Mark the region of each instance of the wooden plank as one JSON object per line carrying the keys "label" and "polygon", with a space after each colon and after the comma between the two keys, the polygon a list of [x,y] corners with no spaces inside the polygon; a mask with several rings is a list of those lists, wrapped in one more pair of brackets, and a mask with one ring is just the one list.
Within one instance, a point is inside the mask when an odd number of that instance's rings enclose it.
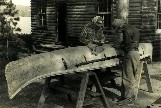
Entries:
{"label": "wooden plank", "polygon": [[109,105],[111,104],[108,103],[104,92],[100,82],[95,72],[94,74],[95,79],[95,83],[98,93],[99,91],[102,95],[101,94],[100,98],[103,104],[104,108],[109,108]]}
{"label": "wooden plank", "polygon": [[87,1],[85,2],[69,2],[66,4],[70,6],[77,5],[79,6],[80,5],[95,5],[95,2],[91,2]]}
{"label": "wooden plank", "polygon": [[80,86],[80,90],[78,96],[77,103],[76,104],[76,108],[82,108],[83,106],[84,99],[87,87],[87,86],[89,79],[89,73],[85,73],[83,77],[82,78]]}
{"label": "wooden plank", "polygon": [[44,103],[48,93],[47,93],[49,88],[50,80],[51,82],[51,77],[47,78],[46,78],[43,89],[42,88],[42,92],[39,100],[38,107],[39,108],[43,108],[44,107]]}
{"label": "wooden plank", "polygon": [[[67,21],[71,21],[72,23],[72,21],[76,21],[80,22],[89,21],[89,22],[93,19],[91,18],[69,18],[71,19],[67,19]],[[67,22],[67,23],[68,23],[69,22]]]}
{"label": "wooden plank", "polygon": [[74,21],[68,21],[67,25],[68,24],[84,24],[84,25],[90,22],[91,21],[80,21],[82,22]]}
{"label": "wooden plank", "polygon": [[74,5],[70,6],[72,5],[67,4],[67,9],[81,9],[94,8],[95,5],[89,4],[91,5],[82,5],[78,4]]}
{"label": "wooden plank", "polygon": [[67,12],[67,19],[76,18],[91,18],[95,16],[94,14],[90,15],[89,15],[85,13],[82,15],[70,14],[70,16]]}
{"label": "wooden plank", "polygon": [[144,29],[155,29],[157,27],[154,25],[145,25],[141,28]]}
{"label": "wooden plank", "polygon": [[138,7],[142,6],[142,3],[138,2],[140,3],[137,2],[135,3],[131,3],[130,2],[129,7]]}
{"label": "wooden plank", "polygon": [[92,15],[96,13],[92,11],[93,12],[68,12],[68,15],[72,14],[73,16],[73,14],[78,15],[85,15],[85,14],[89,15],[87,14]]}
{"label": "wooden plank", "polygon": [[142,19],[141,18],[137,19],[139,18],[129,18],[128,21],[134,23],[141,23]]}
{"label": "wooden plank", "polygon": [[67,10],[68,12],[72,11],[73,12],[81,12],[88,11],[86,12],[91,11],[95,11],[95,8],[92,7],[88,8],[90,7],[86,8],[82,8],[84,9],[80,8],[81,9],[73,8],[70,9],[69,7]]}
{"label": "wooden plank", "polygon": [[152,85],[151,80],[148,69],[147,65],[147,61],[145,61],[143,65],[143,67],[144,73],[146,77],[146,81],[148,89],[149,92],[152,93],[153,93]]}
{"label": "wooden plank", "polygon": [[142,3],[142,1],[140,0],[129,0],[130,3]]}

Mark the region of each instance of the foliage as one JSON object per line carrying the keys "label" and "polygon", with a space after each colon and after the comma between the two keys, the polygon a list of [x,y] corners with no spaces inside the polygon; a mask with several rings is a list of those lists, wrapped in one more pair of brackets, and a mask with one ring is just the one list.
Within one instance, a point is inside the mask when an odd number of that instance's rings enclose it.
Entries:
{"label": "foliage", "polygon": [[14,31],[21,31],[21,29],[17,27],[17,23],[20,19],[20,18],[15,16],[18,14],[18,10],[16,10],[16,4],[15,6],[12,2],[12,0],[8,1],[10,2],[5,3],[4,9],[2,13],[0,13],[0,40],[1,46],[0,51],[1,49],[0,57],[4,59],[7,59],[16,58],[19,51],[23,47],[25,43],[18,36],[14,34]]}
{"label": "foliage", "polygon": [[20,18],[15,16],[18,14],[18,10],[16,10],[16,4],[15,6],[12,2],[12,0],[11,1],[5,4],[5,7],[3,11],[0,15],[0,22],[1,20],[0,24],[1,22],[0,27],[1,25],[0,29],[1,27],[0,32],[1,30],[0,34],[1,32],[0,36],[3,37],[7,37],[13,34],[13,31],[16,30],[21,31],[21,29],[17,27],[17,22],[18,20],[19,22]]}

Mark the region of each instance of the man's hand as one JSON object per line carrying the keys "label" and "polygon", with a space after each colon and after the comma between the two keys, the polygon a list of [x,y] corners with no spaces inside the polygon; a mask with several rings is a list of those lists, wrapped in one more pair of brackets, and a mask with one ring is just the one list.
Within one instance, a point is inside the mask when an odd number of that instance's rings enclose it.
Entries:
{"label": "man's hand", "polygon": [[[105,43],[105,41],[101,40],[103,41],[94,40],[93,43],[99,45],[101,45]],[[106,42],[108,42],[107,40]]]}
{"label": "man's hand", "polygon": [[95,44],[91,44],[91,43],[87,45],[89,49],[90,49],[92,54],[94,55],[98,55],[100,53],[104,51],[104,48]]}

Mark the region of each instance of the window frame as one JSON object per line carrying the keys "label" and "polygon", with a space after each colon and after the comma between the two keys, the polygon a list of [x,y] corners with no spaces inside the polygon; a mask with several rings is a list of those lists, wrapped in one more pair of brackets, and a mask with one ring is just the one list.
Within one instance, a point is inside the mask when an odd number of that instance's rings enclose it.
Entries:
{"label": "window frame", "polygon": [[[110,28],[111,30],[112,20],[112,5],[113,7],[112,3],[113,5],[113,0],[97,0],[97,15],[101,16],[103,18],[104,22],[104,27],[105,29],[109,29]],[[104,2],[102,1],[106,2],[104,6],[103,4],[102,6],[101,1]],[[108,18],[107,17],[110,17],[110,23],[109,20],[104,20]],[[102,7],[102,12],[101,10]]]}
{"label": "window frame", "polygon": [[47,19],[46,15],[47,15],[46,9],[47,1],[45,0],[40,0],[39,4],[38,5],[37,12],[38,10],[37,15],[38,18],[37,19],[37,24],[39,28],[46,28],[47,26]]}

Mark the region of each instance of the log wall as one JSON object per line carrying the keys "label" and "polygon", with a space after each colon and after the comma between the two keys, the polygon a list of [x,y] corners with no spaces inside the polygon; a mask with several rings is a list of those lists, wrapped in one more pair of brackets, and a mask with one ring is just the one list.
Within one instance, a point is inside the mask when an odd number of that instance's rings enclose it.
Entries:
{"label": "log wall", "polygon": [[54,0],[49,0],[47,1],[46,12],[46,16],[47,24],[45,28],[40,27],[38,24],[38,6],[39,0],[32,0],[31,3],[31,22],[32,32],[33,38],[35,41],[35,45],[38,46],[40,45],[38,44],[45,43],[51,43],[55,42],[56,36],[56,10],[55,5],[56,7]]}
{"label": "log wall", "polygon": [[67,40],[69,45],[74,45],[79,44],[79,39],[81,31],[83,28],[85,24],[89,23],[96,14],[95,4],[95,0],[69,0],[67,3]]}
{"label": "log wall", "polygon": [[156,16],[157,12],[157,0],[142,0],[142,15],[141,30],[141,42],[151,42],[153,45],[153,60],[156,61],[161,60],[161,52],[160,54],[161,46],[161,42],[160,35],[156,34],[157,24],[156,26],[157,14]]}

